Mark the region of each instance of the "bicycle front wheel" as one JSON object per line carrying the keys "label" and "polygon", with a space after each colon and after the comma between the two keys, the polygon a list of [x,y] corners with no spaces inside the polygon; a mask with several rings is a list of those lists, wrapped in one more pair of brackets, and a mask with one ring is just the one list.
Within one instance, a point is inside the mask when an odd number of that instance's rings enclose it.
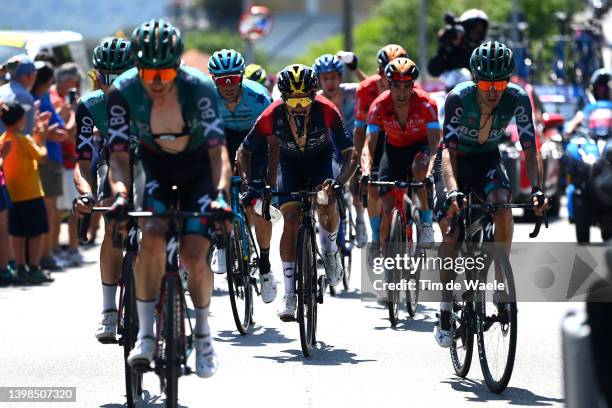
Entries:
{"label": "bicycle front wheel", "polygon": [[228,285],[233,317],[238,331],[243,335],[247,334],[251,323],[253,311],[253,293],[247,263],[243,256],[243,248],[242,231],[239,224],[234,224],[233,232],[227,242],[226,254],[227,276]]}
{"label": "bicycle front wheel", "polygon": [[346,200],[345,205],[345,211],[346,213],[344,223],[345,221],[345,243],[342,249],[342,260],[343,272],[342,279],[344,290],[348,292],[349,288],[352,266],[352,250],[356,237],[356,228],[351,208],[351,200]]}
{"label": "bicycle front wheel", "polygon": [[517,316],[516,295],[512,271],[508,256],[504,249],[496,247],[488,251],[488,257],[480,281],[491,283],[495,280],[504,282],[504,290],[491,291],[486,288],[477,292],[476,309],[478,315],[477,334],[480,362],[481,367],[485,381],[490,390],[495,393],[501,393],[506,389],[513,371],[517,340]]}
{"label": "bicycle front wheel", "polygon": [[179,356],[180,325],[181,307],[177,285],[181,284],[176,277],[170,276],[165,276],[163,285],[166,287],[162,290],[162,309],[160,327],[163,331],[158,348],[162,353],[161,357],[162,367],[161,373],[167,408],[176,408],[178,404],[178,384]]}
{"label": "bicycle front wheel", "polygon": [[132,369],[127,362],[129,354],[133,348],[137,337],[138,329],[138,318],[136,308],[136,301],[133,270],[133,254],[129,253],[125,254],[123,261],[123,274],[122,279],[123,285],[120,305],[122,318],[121,318],[119,330],[120,340],[124,353],[124,363],[126,394],[127,404],[128,408],[134,408],[136,400],[140,398],[142,393],[142,372]]}
{"label": "bicycle front wheel", "polygon": [[[395,327],[399,319],[400,299],[401,291],[396,289],[401,279],[401,271],[395,268],[387,269],[387,284],[394,284],[391,290],[387,285],[387,304],[390,322],[393,327]],[[389,239],[387,243],[387,257],[395,258],[396,255],[403,256],[404,233],[405,229],[399,211],[393,209]]]}
{"label": "bicycle front wheel", "polygon": [[306,227],[302,227],[299,231],[297,245],[297,257],[296,270],[298,311],[297,312],[300,334],[301,345],[304,357],[309,357],[313,346],[315,344],[316,318],[317,288],[317,276],[316,261],[314,255],[314,232],[310,229]]}

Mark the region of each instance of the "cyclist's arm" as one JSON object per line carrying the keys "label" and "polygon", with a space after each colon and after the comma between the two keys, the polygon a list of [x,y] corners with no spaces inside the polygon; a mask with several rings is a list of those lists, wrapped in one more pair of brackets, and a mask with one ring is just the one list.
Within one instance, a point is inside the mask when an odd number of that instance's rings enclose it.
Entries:
{"label": "cyclist's arm", "polygon": [[429,99],[426,105],[425,116],[427,131],[427,135],[430,154],[430,158],[427,172],[427,176],[431,176],[433,173],[433,169],[438,146],[440,141],[440,125],[438,119],[438,110],[435,100]]}
{"label": "cyclist's arm", "polygon": [[367,79],[367,75],[359,68],[357,68],[354,72],[356,77],[359,81],[363,81],[363,80]]}
{"label": "cyclist's arm", "polygon": [[109,155],[109,178],[112,190],[114,194],[128,194],[131,183],[130,154],[130,112],[128,104],[117,89],[111,86],[107,96],[107,112],[109,120],[108,139]]}
{"label": "cyclist's arm", "polygon": [[361,155],[366,139],[367,117],[368,112],[365,100],[364,89],[359,85],[356,90],[355,101],[355,116],[353,136],[353,143],[358,154]]}
{"label": "cyclist's arm", "polygon": [[584,114],[582,110],[581,110],[576,113],[576,114],[567,125],[567,133],[571,135],[571,134],[575,132],[576,130],[584,120]]}
{"label": "cyclist's arm", "polygon": [[375,102],[370,108],[368,113],[366,137],[366,147],[363,154],[364,170],[363,174],[370,174],[374,156],[375,156],[378,140],[380,132],[383,128],[383,124],[380,115],[380,110],[378,105]]}
{"label": "cyclist's arm", "polygon": [[83,102],[79,102],[76,112],[76,119],[77,137],[76,154],[77,160],[73,180],[76,187],[80,194],[84,194],[91,193],[93,183],[90,168],[91,162],[94,152],[94,122],[93,118]]}
{"label": "cyclist's arm", "polygon": [[270,109],[266,109],[258,118],[250,132],[247,135],[241,144],[237,152],[237,171],[244,183],[247,183],[251,181],[251,164],[252,154],[262,143],[266,143],[268,136],[271,136],[273,132],[272,125],[272,112]]}
{"label": "cyclist's arm", "polygon": [[358,163],[358,157],[354,148],[353,143],[349,135],[341,115],[335,106],[328,102],[324,111],[324,118],[326,124],[332,133],[332,141],[336,149],[342,152],[342,156],[343,160],[341,166],[340,172],[338,176],[338,181],[343,184],[344,184],[351,178],[355,171]]}
{"label": "cyclist's arm", "polygon": [[515,118],[519,132],[519,139],[522,148],[525,154],[525,162],[527,175],[532,187],[542,188],[543,182],[543,167],[541,157],[536,144],[535,133],[535,128],[533,124],[532,112],[532,108],[530,100],[527,94],[523,92],[518,95],[518,104],[515,110]]}
{"label": "cyclist's arm", "polygon": [[457,186],[456,173],[457,175],[456,152],[459,147],[459,128],[461,117],[463,113],[463,108],[461,100],[457,94],[450,92],[447,97],[445,103],[445,112],[442,132],[443,136],[444,146],[442,153],[442,173],[444,184],[448,191],[456,190]]}

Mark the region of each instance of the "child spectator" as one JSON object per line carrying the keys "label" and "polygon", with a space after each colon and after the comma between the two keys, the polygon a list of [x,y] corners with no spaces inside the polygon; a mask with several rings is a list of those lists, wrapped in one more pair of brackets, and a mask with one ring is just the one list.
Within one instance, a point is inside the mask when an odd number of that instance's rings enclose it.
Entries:
{"label": "child spectator", "polygon": [[[8,109],[3,112],[1,120],[7,130],[0,138],[0,143],[11,140],[11,149],[5,159],[4,172],[12,203],[8,216],[9,232],[17,266],[16,274],[14,278],[15,283],[28,284],[47,282],[55,280],[44,272],[40,266],[40,261],[42,249],[42,234],[48,233],[48,223],[46,209],[43,199],[44,195],[38,171],[38,161],[47,156],[45,141],[49,117],[48,113],[40,115],[34,129],[34,138],[21,133],[26,123],[25,109],[18,103],[7,103]],[[28,263],[26,267],[26,243],[27,242]]]}

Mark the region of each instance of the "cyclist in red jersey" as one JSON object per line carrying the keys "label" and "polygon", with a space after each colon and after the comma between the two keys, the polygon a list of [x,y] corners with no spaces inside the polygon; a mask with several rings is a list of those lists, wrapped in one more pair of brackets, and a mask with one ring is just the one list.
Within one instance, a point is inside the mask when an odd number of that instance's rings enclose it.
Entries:
{"label": "cyclist in red jersey", "polygon": [[[364,157],[364,178],[368,176],[372,168],[373,156],[376,152],[380,133],[384,131],[386,139],[384,144],[378,179],[382,181],[410,181],[413,177],[417,181],[423,181],[432,174],[435,155],[440,137],[440,130],[436,104],[424,90],[414,88],[414,80],[418,79],[419,71],[415,63],[407,58],[397,58],[389,63],[385,69],[385,74],[390,84],[390,90],[383,93],[374,101],[369,111],[367,134],[367,150]],[[421,228],[420,242],[432,243],[434,239],[432,224],[432,211],[428,205],[426,187],[417,190],[420,204]],[[393,208],[394,198],[389,192],[390,188],[380,187],[379,194],[382,198],[383,213],[380,230],[381,235],[385,240],[388,238],[391,212]]]}
{"label": "cyclist in red jersey", "polygon": [[[379,50],[377,54],[377,59],[379,67],[378,73],[371,76],[362,81],[356,91],[355,115],[354,136],[353,140],[357,152],[363,160],[366,154],[368,147],[365,143],[368,111],[373,101],[382,93],[390,87],[384,75],[384,70],[388,63],[392,60],[399,57],[408,57],[404,48],[396,44],[389,44]],[[377,188],[368,188],[368,213],[372,235],[372,241],[375,247],[378,245],[379,239],[380,215],[381,210]],[[384,135],[381,133],[380,144],[378,150],[379,154],[374,156],[370,177],[372,178],[376,177],[382,154],[382,145],[384,142]]]}

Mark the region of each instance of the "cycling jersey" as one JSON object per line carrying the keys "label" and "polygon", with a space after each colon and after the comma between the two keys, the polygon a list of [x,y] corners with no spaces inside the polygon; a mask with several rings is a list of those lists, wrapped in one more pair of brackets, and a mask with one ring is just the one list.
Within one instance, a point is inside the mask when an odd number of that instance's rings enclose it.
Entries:
{"label": "cycling jersey", "polygon": [[[108,131],[108,122],[106,108],[106,99],[103,90],[97,90],[81,98],[76,111],[77,139],[77,144],[76,148],[77,160],[93,160],[95,146],[94,141],[94,127],[101,133],[103,140]],[[106,162],[107,150],[103,141],[98,147],[100,154],[100,164]]]}
{"label": "cycling jersey", "polygon": [[443,129],[444,147],[466,154],[482,154],[491,152],[497,149],[500,142],[510,121],[515,117],[520,141],[523,150],[536,147],[535,132],[532,117],[532,108],[529,97],[525,91],[514,83],[509,83],[491,117],[491,128],[487,141],[479,145],[478,138],[481,117],[479,104],[477,100],[477,86],[472,82],[465,82],[458,85],[448,94],[445,104],[445,116]]}
{"label": "cycling jersey", "polygon": [[[343,96],[342,108],[340,110],[343,119],[349,135],[352,135],[355,123],[355,114],[356,92],[359,84],[355,83],[340,83],[340,91]],[[321,90],[318,94],[324,96]]]}
{"label": "cycling jersey", "polygon": [[583,111],[584,115],[584,126],[592,132],[595,137],[608,138],[612,135],[612,101],[600,100],[586,106]]}
{"label": "cycling jersey", "polygon": [[352,147],[352,141],[343,122],[340,114],[334,104],[322,96],[317,95],[311,106],[310,121],[305,139],[300,146],[294,137],[286,113],[286,109],[283,101],[274,101],[260,116],[251,131],[244,140],[243,145],[246,150],[252,152],[262,144],[266,142],[266,136],[273,135],[280,141],[280,160],[297,162],[308,164],[311,159],[332,156],[334,147],[341,151]]}
{"label": "cycling jersey", "polygon": [[408,115],[406,124],[403,128],[398,121],[390,91],[383,92],[373,103],[370,108],[368,118],[368,132],[372,133],[384,130],[386,137],[386,142],[389,146],[396,147],[405,147],[418,145],[429,142],[427,133],[428,129],[439,129],[436,104],[425,91],[415,89],[411,97],[408,109]]}
{"label": "cycling jersey", "polygon": [[355,113],[355,127],[360,128],[365,128],[367,125],[367,118],[369,109],[372,103],[380,94],[382,89],[378,85],[381,78],[379,74],[375,74],[370,76],[361,82],[356,90]]}
{"label": "cycling jersey", "polygon": [[228,109],[223,99],[219,97],[219,115],[222,119],[226,129],[230,129],[236,131],[249,131],[261,113],[269,106],[272,101],[266,89],[260,84],[252,80],[244,79],[242,85],[242,95],[239,102],[233,112]]}
{"label": "cycling jersey", "polygon": [[[164,153],[154,140],[150,125],[152,102],[141,83],[137,68],[132,68],[124,73],[114,81],[107,96],[107,110],[109,118],[108,143],[110,152],[128,152],[130,147],[129,126],[130,120],[135,124],[139,142],[143,146],[158,153]],[[222,119],[218,116],[217,93],[215,86],[211,79],[196,69],[186,66],[181,66],[178,71],[175,83],[185,125],[185,132],[191,136],[184,153],[198,151],[203,145],[212,148],[225,144],[224,132]]]}

